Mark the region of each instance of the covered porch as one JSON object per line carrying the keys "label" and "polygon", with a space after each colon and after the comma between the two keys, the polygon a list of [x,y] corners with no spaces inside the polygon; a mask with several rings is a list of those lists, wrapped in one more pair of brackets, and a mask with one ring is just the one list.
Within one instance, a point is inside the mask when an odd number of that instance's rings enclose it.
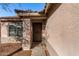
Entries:
{"label": "covered porch", "polygon": [[[0,42],[1,47],[3,47],[3,54],[0,55],[18,55],[18,53],[12,54],[12,52],[11,51],[7,49],[8,47],[10,49],[8,45],[9,43],[10,47],[12,44],[14,47],[15,43],[17,47],[15,49],[13,46],[12,50],[13,48],[13,53],[19,50],[26,51],[30,51],[30,54],[28,55],[46,55],[46,52],[44,51],[46,51],[44,42],[45,38],[44,37],[44,33],[45,27],[46,19],[45,15],[42,15],[38,13],[24,13],[26,14],[22,13],[22,15],[20,11],[18,13],[16,10],[17,16],[15,17],[1,17],[0,20],[1,20],[0,23],[0,39],[1,37]],[[9,24],[14,23],[16,22],[17,23],[22,23],[21,26],[23,27],[22,36],[21,37],[17,36],[19,37],[15,36],[17,37],[13,36],[9,36],[8,33],[9,32],[8,29],[9,29],[8,26]],[[3,45],[7,45],[6,46],[5,50],[6,48],[7,53],[9,51],[11,52],[8,54],[5,53]],[[38,49],[39,51],[41,48],[41,53],[38,53]],[[22,53],[24,52],[19,52],[19,54]],[[25,55],[28,53],[24,54]],[[25,12],[24,10],[23,12]],[[21,32],[20,33],[21,35]]]}

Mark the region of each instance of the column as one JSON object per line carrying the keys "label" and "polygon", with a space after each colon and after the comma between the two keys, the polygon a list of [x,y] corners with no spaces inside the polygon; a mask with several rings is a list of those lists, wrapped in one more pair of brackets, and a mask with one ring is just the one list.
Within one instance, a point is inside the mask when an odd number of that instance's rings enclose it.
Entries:
{"label": "column", "polygon": [[31,44],[31,23],[30,19],[23,19],[23,35],[22,46],[23,50],[30,50]]}

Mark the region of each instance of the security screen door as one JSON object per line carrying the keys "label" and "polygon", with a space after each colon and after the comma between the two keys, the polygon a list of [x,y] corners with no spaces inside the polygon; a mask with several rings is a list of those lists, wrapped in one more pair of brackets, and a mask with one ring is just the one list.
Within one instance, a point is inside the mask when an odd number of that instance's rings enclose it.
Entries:
{"label": "security screen door", "polygon": [[42,40],[42,23],[33,23],[33,42],[41,42]]}

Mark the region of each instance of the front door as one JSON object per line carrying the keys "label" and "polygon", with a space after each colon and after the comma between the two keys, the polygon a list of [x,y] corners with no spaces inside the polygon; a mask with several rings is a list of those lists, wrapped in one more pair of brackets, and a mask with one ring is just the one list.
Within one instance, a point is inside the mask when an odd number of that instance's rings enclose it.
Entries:
{"label": "front door", "polygon": [[42,23],[33,23],[33,42],[41,42],[42,40]]}

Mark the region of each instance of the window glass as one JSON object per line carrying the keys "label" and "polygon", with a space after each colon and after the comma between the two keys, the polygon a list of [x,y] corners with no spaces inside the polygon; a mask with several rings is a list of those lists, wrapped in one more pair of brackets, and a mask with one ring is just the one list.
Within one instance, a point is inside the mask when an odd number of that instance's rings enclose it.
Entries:
{"label": "window glass", "polygon": [[15,23],[10,23],[9,26],[9,36],[18,36],[22,37],[22,30],[23,32],[22,28],[23,30],[22,26],[22,22],[13,22]]}

